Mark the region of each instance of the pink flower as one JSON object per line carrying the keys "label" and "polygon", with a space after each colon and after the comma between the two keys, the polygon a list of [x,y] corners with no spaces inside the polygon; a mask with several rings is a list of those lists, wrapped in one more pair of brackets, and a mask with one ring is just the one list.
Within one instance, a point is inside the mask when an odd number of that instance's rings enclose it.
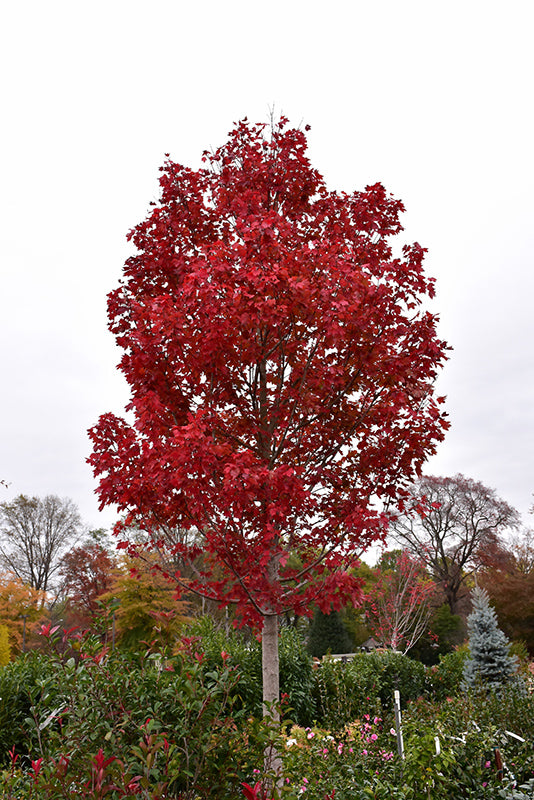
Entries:
{"label": "pink flower", "polygon": [[371,741],[376,741],[378,738],[377,734],[373,733],[372,733],[370,737]]}

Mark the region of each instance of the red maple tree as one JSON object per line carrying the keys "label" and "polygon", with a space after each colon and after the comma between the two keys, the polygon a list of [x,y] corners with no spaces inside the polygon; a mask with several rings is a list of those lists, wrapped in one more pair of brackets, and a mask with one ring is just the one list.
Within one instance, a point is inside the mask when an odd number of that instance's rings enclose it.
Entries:
{"label": "red maple tree", "polygon": [[436,593],[436,587],[426,571],[424,563],[411,555],[406,551],[397,551],[391,554],[392,558],[376,567],[376,582],[366,596],[366,622],[373,634],[383,645],[406,654],[417,642],[427,630],[432,610],[431,601]]}
{"label": "red maple tree", "polygon": [[66,610],[69,614],[71,623],[84,627],[90,624],[92,619],[99,610],[98,602],[102,595],[109,591],[113,584],[117,565],[115,559],[98,540],[89,540],[67,552],[62,558],[59,570],[62,580],[62,591],[66,598],[67,604]]}
{"label": "red maple tree", "polygon": [[384,535],[388,509],[397,503],[448,426],[432,387],[447,348],[436,336],[435,317],[420,306],[425,297],[433,295],[433,281],[422,274],[423,247],[406,244],[395,257],[390,240],[403,229],[398,218],[404,207],[377,184],[351,194],[331,192],[306,156],[306,134],[283,119],[268,126],[239,121],[222,147],[204,155],[204,166],[194,171],[167,159],[160,176],[161,197],[147,218],[129,234],[138,252],[126,261],[122,283],[109,297],[110,328],[124,352],[120,366],[131,388],[130,421],[106,413],[90,432],[94,450],[89,460],[98,477],[101,505],[113,504],[126,514],[122,532],[135,524],[146,531],[148,546],[165,547],[177,564],[190,566],[172,575],[176,582],[223,604],[235,603],[239,619],[262,627],[265,703],[278,700],[277,618],[284,609],[306,614],[312,601],[325,610],[359,596],[359,586],[347,571],[364,549]]}

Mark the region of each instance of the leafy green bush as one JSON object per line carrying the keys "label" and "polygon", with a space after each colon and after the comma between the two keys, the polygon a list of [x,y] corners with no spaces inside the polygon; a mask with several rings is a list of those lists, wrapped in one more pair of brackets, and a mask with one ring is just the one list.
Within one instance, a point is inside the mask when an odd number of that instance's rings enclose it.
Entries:
{"label": "leafy green bush", "polygon": [[[227,634],[222,628],[217,628],[213,620],[207,616],[198,619],[188,627],[188,634],[198,637],[198,647],[204,657],[205,669],[221,668],[223,662],[235,668],[239,676],[236,686],[236,708],[242,709],[249,715],[262,716],[262,665],[261,644],[253,637],[232,629]],[[280,691],[285,703],[289,705],[292,718],[300,724],[309,724],[315,716],[315,708],[312,696],[312,658],[307,652],[299,632],[292,627],[283,627],[280,632],[279,656],[280,664]]]}
{"label": "leafy green bush", "polygon": [[293,628],[286,627],[281,630],[279,650],[280,680],[281,693],[290,708],[290,715],[299,725],[308,725],[312,723],[316,715],[316,710],[312,695],[313,679],[312,659],[305,647],[298,631]]}
{"label": "leafy green bush", "polygon": [[352,661],[345,663],[325,657],[314,673],[313,697],[314,696],[318,723],[331,730],[337,732],[342,730],[353,721],[360,718],[365,714],[381,715],[380,690],[380,677],[367,653],[356,654]]}
{"label": "leafy green bush", "polygon": [[9,762],[9,750],[14,748],[14,752],[24,757],[33,747],[39,746],[35,726],[27,721],[32,719],[33,709],[40,706],[45,720],[58,704],[58,698],[60,694],[59,684],[54,678],[54,661],[47,654],[36,652],[28,652],[0,669],[0,766],[6,766]]}
{"label": "leafy green bush", "polygon": [[[512,685],[484,695],[453,692],[445,701],[423,696],[421,665],[395,653],[360,654],[348,665],[326,659],[313,674],[313,686],[324,721],[321,725],[294,726],[285,736],[248,710],[242,702],[243,687],[253,688],[252,665],[259,662],[259,647],[244,637],[235,638],[233,656],[221,649],[230,638],[211,627],[206,638],[190,637],[170,659],[156,653],[132,654],[105,652],[94,638],[77,639],[65,653],[59,632],[49,631],[49,642],[58,649],[50,655],[29,653],[0,670],[0,744],[8,759],[0,773],[1,800],[63,800],[74,796],[89,800],[117,800],[124,797],[232,800],[243,796],[242,784],[261,786],[263,753],[274,741],[281,749],[285,780],[280,800],[296,800],[303,795],[310,800],[447,800],[451,797],[478,800],[524,800],[532,796],[530,781],[534,774],[534,699]],[[280,653],[286,684],[300,703],[306,702],[308,661],[295,630],[282,634]],[[397,687],[405,701],[403,712],[405,760],[399,758],[392,714],[380,711]],[[459,664],[445,657],[440,665],[445,675],[459,676]],[[241,672],[230,662],[241,655],[249,672]],[[260,798],[262,790],[251,788],[247,796]],[[495,751],[499,750],[509,769],[503,768]]]}
{"label": "leafy green bush", "polygon": [[440,657],[438,665],[429,668],[428,674],[431,693],[436,700],[441,701],[446,700],[447,697],[453,696],[461,690],[465,662],[468,656],[468,650],[467,646],[463,646],[445,655]]}
{"label": "leafy green bush", "polygon": [[[462,796],[480,798],[513,796],[499,792],[510,789],[514,783],[528,781],[534,774],[534,755],[531,744],[534,739],[534,698],[527,696],[513,684],[497,692],[488,692],[484,697],[480,694],[457,693],[443,702],[418,701],[408,706],[403,716],[406,752],[417,752],[425,735],[439,737],[442,750],[452,755],[447,774],[449,796]],[[500,769],[495,750],[500,750],[501,756],[508,768],[499,774]],[[431,796],[441,797],[436,790]]]}
{"label": "leafy green bush", "polygon": [[[241,782],[250,778],[253,768],[261,764],[263,749],[269,736],[260,723],[252,725],[233,706],[238,673],[226,663],[219,669],[206,669],[202,656],[189,641],[182,651],[167,659],[156,653],[136,656],[118,651],[111,653],[102,650],[95,640],[81,639],[73,643],[75,655],[32,656],[13,663],[11,684],[4,678],[7,703],[1,707],[15,716],[4,719],[0,733],[4,754],[10,753],[11,767],[3,776],[4,797],[23,798],[29,797],[56,798],[72,795],[60,793],[68,786],[78,786],[77,797],[103,797],[105,785],[107,796],[118,797],[143,791],[146,798],[169,796],[234,798]],[[104,782],[100,794],[84,793],[84,787],[94,787],[97,773]],[[48,633],[52,645],[56,644],[53,630]]]}
{"label": "leafy green bush", "polygon": [[338,732],[347,725],[366,714],[379,715],[392,708],[394,691],[399,690],[403,705],[424,694],[427,688],[426,670],[424,665],[402,654],[390,651],[375,652],[371,653],[358,653],[347,663],[325,658],[314,674],[314,694],[316,705],[318,723]]}
{"label": "leafy green bush", "polygon": [[377,677],[377,681],[379,688],[379,697],[383,708],[390,709],[393,704],[393,696],[395,689],[400,692],[401,703],[404,705],[411,701],[416,699],[425,693],[427,687],[426,672],[425,666],[420,662],[400,653],[391,651],[375,651],[367,655],[371,668]]}

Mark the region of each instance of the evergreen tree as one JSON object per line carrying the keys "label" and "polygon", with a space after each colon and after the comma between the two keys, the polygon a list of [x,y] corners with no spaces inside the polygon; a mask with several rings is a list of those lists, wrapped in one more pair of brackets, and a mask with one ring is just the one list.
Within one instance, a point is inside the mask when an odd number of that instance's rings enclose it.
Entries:
{"label": "evergreen tree", "polygon": [[496,688],[515,679],[517,670],[516,658],[509,654],[509,641],[499,627],[494,609],[490,606],[488,593],[483,589],[477,586],[472,593],[473,609],[467,620],[470,655],[466,662],[464,669],[464,686],[471,689],[479,687]]}
{"label": "evergreen tree", "polygon": [[308,643],[308,650],[312,656],[320,658],[328,652],[336,654],[344,653],[348,653],[352,651],[352,645],[351,638],[341,619],[339,612],[333,610],[328,614],[323,613],[320,609],[316,609],[310,628]]}

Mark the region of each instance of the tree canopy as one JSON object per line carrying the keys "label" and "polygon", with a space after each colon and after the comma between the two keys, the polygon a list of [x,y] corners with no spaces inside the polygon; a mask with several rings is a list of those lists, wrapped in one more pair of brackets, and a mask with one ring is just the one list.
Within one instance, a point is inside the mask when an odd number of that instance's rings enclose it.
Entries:
{"label": "tree canopy", "polygon": [[392,520],[391,525],[392,538],[399,544],[424,561],[435,580],[441,585],[452,613],[456,613],[460,597],[468,576],[484,563],[485,553],[493,547],[503,533],[518,526],[519,514],[508,504],[497,496],[494,490],[477,481],[459,474],[452,477],[423,476],[412,487],[412,503],[408,504],[405,512]]}
{"label": "tree canopy", "polygon": [[136,525],[145,530],[154,548],[169,540],[167,530],[197,531],[199,536],[179,538],[173,552],[194,571],[185,581],[179,570],[172,577],[186,589],[236,607],[238,618],[262,627],[264,647],[264,688],[267,702],[277,699],[277,617],[285,609],[308,614],[313,603],[326,611],[360,595],[357,582],[348,568],[371,543],[384,536],[388,512],[403,496],[448,427],[433,385],[448,348],[436,335],[436,318],[423,305],[434,292],[434,282],[423,273],[424,249],[418,244],[405,245],[394,255],[391,240],[401,232],[402,204],[377,184],[349,194],[329,190],[306,156],[306,134],[283,119],[268,126],[239,121],[221,148],[204,154],[204,165],[195,171],[168,159],[160,172],[161,197],[145,220],[129,234],[137,252],[126,262],[123,279],[108,301],[110,328],[123,352],[120,367],[131,389],[128,420],[106,413],[89,432],[94,446],[90,461],[98,478],[101,505],[114,504],[125,514],[124,531]]}
{"label": "tree canopy", "polygon": [[0,565],[32,588],[45,592],[50,589],[54,577],[60,567],[60,560],[63,553],[75,544],[81,534],[82,526],[81,519],[76,505],[69,498],[60,498],[55,495],[48,495],[42,498],[20,495],[12,501],[0,503]]}

